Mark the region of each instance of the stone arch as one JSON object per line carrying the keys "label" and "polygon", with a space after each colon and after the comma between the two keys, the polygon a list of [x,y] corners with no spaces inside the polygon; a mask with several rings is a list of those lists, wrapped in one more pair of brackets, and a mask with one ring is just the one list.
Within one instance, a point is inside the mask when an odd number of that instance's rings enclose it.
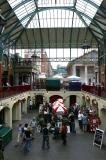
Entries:
{"label": "stone arch", "polygon": [[11,127],[11,111],[9,107],[5,107],[4,110],[4,123],[7,127]]}
{"label": "stone arch", "polygon": [[28,95],[27,100],[28,102],[30,100],[31,96]]}
{"label": "stone arch", "polygon": [[21,114],[23,113],[27,113],[27,103],[26,105],[27,101],[27,97],[26,99],[24,96],[20,98],[17,98],[12,107],[12,111],[14,106],[18,106]]}
{"label": "stone arch", "polygon": [[10,109],[7,107],[3,107],[2,111],[1,109],[0,112],[0,124],[2,124],[8,126],[9,126],[10,113]]}
{"label": "stone arch", "polygon": [[4,111],[5,108],[2,106],[3,107],[0,111],[0,124],[6,123],[5,122],[4,118],[5,116],[5,111],[4,113],[5,109]]}
{"label": "stone arch", "polygon": [[37,95],[35,95],[35,104],[36,108],[39,108],[39,105],[42,104],[43,104],[43,97],[44,99],[43,95],[39,94]]}
{"label": "stone arch", "polygon": [[100,115],[101,123],[101,127],[100,125],[101,129],[103,129],[106,133],[106,108],[102,108],[100,111]]}
{"label": "stone arch", "polygon": [[89,108],[90,108],[90,104],[91,106],[90,101],[90,96],[87,95],[85,99],[86,103],[86,107]]}
{"label": "stone arch", "polygon": [[90,97],[88,96],[86,96],[86,101],[90,101]]}
{"label": "stone arch", "polygon": [[20,102],[19,106],[20,104],[21,106],[21,113],[27,113],[27,99],[25,98],[23,98]]}
{"label": "stone arch", "polygon": [[32,96],[28,96],[26,102],[27,100],[27,110],[29,110],[29,105],[31,97]]}
{"label": "stone arch", "polygon": [[4,125],[3,126],[9,127],[13,126],[11,124],[11,108],[10,110],[9,106],[1,106],[4,108],[0,109],[0,124]]}
{"label": "stone arch", "polygon": [[77,94],[69,94],[64,97],[64,101],[65,107],[66,105],[69,109],[70,105],[70,97],[74,97],[75,95],[75,99],[72,105],[74,105],[76,102],[79,106],[81,103],[81,99],[79,95]]}
{"label": "stone arch", "polygon": [[76,95],[70,95],[69,98],[70,96],[69,101],[69,105],[72,106],[76,103]]}
{"label": "stone arch", "polygon": [[12,109],[12,122],[19,120],[21,120],[21,103],[19,103],[18,101],[14,103]]}
{"label": "stone arch", "polygon": [[59,99],[63,99],[63,97],[59,95],[53,95],[49,97],[49,102],[52,103],[58,99],[61,98]]}
{"label": "stone arch", "polygon": [[81,108],[85,108],[86,106],[86,96],[83,94],[81,97]]}

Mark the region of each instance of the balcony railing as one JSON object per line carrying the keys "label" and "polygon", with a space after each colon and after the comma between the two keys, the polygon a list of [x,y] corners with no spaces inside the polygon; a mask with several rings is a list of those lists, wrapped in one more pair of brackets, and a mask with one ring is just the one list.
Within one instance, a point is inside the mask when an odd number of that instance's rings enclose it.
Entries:
{"label": "balcony railing", "polygon": [[90,85],[82,85],[82,91],[85,91],[95,95],[96,96],[103,97],[101,98],[106,98],[106,90],[103,86],[97,85],[96,86]]}
{"label": "balcony railing", "polygon": [[20,86],[16,86],[4,87],[0,88],[0,98],[4,98],[14,95],[24,92],[32,90],[31,89],[31,85],[18,85]]}
{"label": "balcony railing", "polygon": [[[27,91],[31,91],[32,90],[31,85],[18,85],[20,86],[16,86],[4,87],[0,88],[0,98],[4,98],[14,95],[22,93]],[[98,96],[102,98],[106,98],[106,89],[103,88],[105,87],[99,86],[83,85],[81,87],[81,91],[85,91],[90,93],[96,96]],[[34,85],[33,90],[40,90],[45,89],[46,91],[46,87],[43,85],[39,85],[41,86],[35,86]],[[72,90],[68,88],[65,88],[65,90],[72,91],[74,91],[74,89]],[[60,90],[62,90],[64,89],[60,87]],[[75,87],[75,91],[77,91],[76,89]]]}

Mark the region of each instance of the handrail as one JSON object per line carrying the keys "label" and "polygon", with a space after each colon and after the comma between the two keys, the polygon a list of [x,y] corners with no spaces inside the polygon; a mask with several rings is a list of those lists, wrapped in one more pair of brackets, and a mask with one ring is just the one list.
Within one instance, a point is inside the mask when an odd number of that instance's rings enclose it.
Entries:
{"label": "handrail", "polygon": [[11,86],[7,87],[7,86],[0,88],[0,98],[4,98],[14,95],[24,92],[32,90],[31,89],[31,85],[20,85],[16,86]]}
{"label": "handrail", "polygon": [[[32,90],[31,85],[20,85],[16,86],[12,86],[6,87],[8,86],[0,88],[0,99],[3,98],[4,98],[14,95],[19,94],[23,92],[30,91]],[[81,91],[85,91],[92,94],[96,96],[98,96],[102,98],[106,98],[106,90],[103,86],[97,85],[98,86],[91,85],[87,85],[83,84],[81,87]],[[37,90],[35,89],[40,90],[44,89],[46,90],[45,86],[41,85],[38,87],[39,86],[35,86],[34,85],[33,90]],[[74,91],[74,89],[72,90],[65,88],[66,92],[67,90],[70,91]],[[76,92],[76,87],[75,90]],[[61,88],[60,89],[61,91]]]}
{"label": "handrail", "polygon": [[98,96],[102,98],[106,98],[106,90],[103,86],[99,85],[84,85],[86,84],[82,85],[82,91],[85,91],[90,93],[96,96]]}

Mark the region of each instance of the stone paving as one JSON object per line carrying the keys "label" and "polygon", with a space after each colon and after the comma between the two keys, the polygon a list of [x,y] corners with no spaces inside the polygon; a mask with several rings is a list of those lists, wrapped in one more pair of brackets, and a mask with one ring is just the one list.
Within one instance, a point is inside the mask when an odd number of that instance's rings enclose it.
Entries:
{"label": "stone paving", "polygon": [[[30,152],[26,153],[24,153],[23,148],[22,146],[15,147],[15,145],[17,137],[17,127],[19,123],[19,122],[13,124],[13,139],[6,147],[4,153],[5,160],[47,160],[89,160],[106,160],[106,142],[104,139],[103,144],[101,151],[99,147],[95,146],[93,146],[93,140],[94,134],[80,132],[77,125],[76,126],[76,134],[68,134],[67,139],[67,145],[65,146],[63,146],[61,140],[54,140],[52,134],[50,136],[50,149],[46,149],[42,150],[41,147],[42,141],[42,137],[41,133],[36,133],[36,135],[34,141],[33,139],[31,145]],[[31,113],[26,116],[24,115],[21,122],[24,123],[30,121],[34,114],[35,113]]]}

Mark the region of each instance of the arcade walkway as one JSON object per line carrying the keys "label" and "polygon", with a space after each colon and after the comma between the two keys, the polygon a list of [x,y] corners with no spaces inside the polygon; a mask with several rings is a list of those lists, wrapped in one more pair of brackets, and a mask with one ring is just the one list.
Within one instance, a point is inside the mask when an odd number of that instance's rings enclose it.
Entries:
{"label": "arcade walkway", "polygon": [[[14,147],[15,142],[17,137],[16,136],[17,124],[16,122],[13,126],[13,138],[12,142],[7,145],[4,152],[5,160],[46,160],[105,160],[106,158],[106,141],[104,137],[104,144],[101,150],[97,146],[93,146],[93,134],[85,133],[80,132],[77,126],[77,129],[76,127],[77,132],[76,134],[72,134],[67,136],[67,145],[65,146],[62,145],[61,140],[54,140],[52,139],[52,135],[50,135],[50,147],[49,151],[48,149],[43,150],[41,149],[42,137],[40,133],[37,133],[35,139],[32,141],[31,150],[30,152],[26,154],[24,153],[22,148],[20,147]],[[22,123],[27,122],[33,117],[33,113],[31,113],[26,117],[27,116],[23,116],[22,121]]]}

